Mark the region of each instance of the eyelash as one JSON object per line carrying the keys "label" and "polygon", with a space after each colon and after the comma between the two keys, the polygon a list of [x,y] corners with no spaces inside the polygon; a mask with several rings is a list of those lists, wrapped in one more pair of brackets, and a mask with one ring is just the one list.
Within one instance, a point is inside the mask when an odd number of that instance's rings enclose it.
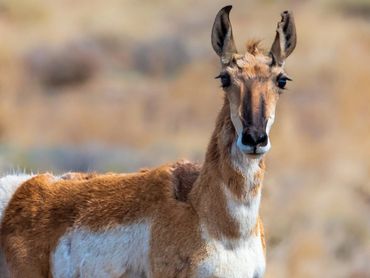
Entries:
{"label": "eyelash", "polygon": [[[276,83],[279,88],[283,90],[285,89],[286,83],[288,81],[292,81],[292,79],[282,73],[278,75],[276,79]],[[221,81],[221,86],[222,88],[226,88],[230,86],[231,82],[230,75],[227,73],[222,73],[217,76],[214,78],[222,80]]]}
{"label": "eyelash", "polygon": [[285,89],[286,83],[287,81],[291,81],[292,79],[287,76],[283,75],[284,74],[279,74],[276,79],[277,86],[281,89]]}

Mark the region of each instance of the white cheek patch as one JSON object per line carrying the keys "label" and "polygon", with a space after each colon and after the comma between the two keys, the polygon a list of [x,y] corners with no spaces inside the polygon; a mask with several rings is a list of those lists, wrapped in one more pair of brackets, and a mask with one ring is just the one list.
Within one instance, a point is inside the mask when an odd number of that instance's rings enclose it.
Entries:
{"label": "white cheek patch", "polygon": [[231,119],[237,134],[240,138],[241,135],[243,130],[243,126],[241,121],[239,117],[234,115],[231,115]]}
{"label": "white cheek patch", "polygon": [[266,134],[269,135],[270,131],[275,119],[275,114],[273,113],[268,119],[266,126]]}
{"label": "white cheek patch", "polygon": [[239,109],[238,105],[236,105],[232,100],[230,103],[230,114],[231,120],[233,124],[237,134],[240,136],[241,135],[243,130],[243,126],[238,113]]}

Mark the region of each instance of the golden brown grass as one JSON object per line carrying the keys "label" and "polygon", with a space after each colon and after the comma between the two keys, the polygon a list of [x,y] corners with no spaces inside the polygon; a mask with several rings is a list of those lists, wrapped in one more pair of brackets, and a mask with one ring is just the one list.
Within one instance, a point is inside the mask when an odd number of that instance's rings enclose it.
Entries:
{"label": "golden brown grass", "polygon": [[[0,46],[0,133],[3,143],[18,148],[31,148],[39,146],[80,145],[95,143],[143,150],[160,148],[161,155],[143,159],[142,164],[182,158],[201,158],[222,100],[222,92],[217,81],[212,78],[218,74],[217,59],[210,47],[210,29],[214,15],[222,4],[211,1],[194,2],[152,1],[81,1],[3,0],[0,7],[0,30],[2,42]],[[235,34],[240,50],[247,38],[260,38],[267,48],[272,42],[280,10],[294,9],[298,35],[297,49],[287,62],[287,68],[294,81],[281,98],[272,137],[273,148],[269,155],[262,209],[268,242],[267,277],[370,277],[370,200],[370,78],[370,22],[362,17],[348,16],[335,1],[285,1],[277,3],[266,1],[236,1],[232,16]],[[25,67],[25,57],[34,49],[41,45],[50,48],[61,46],[84,39],[96,43],[99,66],[97,73],[85,83],[53,88],[42,86]],[[140,43],[163,37],[180,38],[190,52],[189,63],[173,76],[147,75],[133,69],[133,52]],[[98,43],[102,36],[113,44],[109,48]],[[119,51],[120,47],[127,47],[127,51]]]}

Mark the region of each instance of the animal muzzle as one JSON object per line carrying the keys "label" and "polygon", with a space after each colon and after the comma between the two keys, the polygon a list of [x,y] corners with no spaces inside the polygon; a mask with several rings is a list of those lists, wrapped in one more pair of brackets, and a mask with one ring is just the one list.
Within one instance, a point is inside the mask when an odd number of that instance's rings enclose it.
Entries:
{"label": "animal muzzle", "polygon": [[239,135],[237,143],[237,145],[242,152],[247,154],[256,155],[260,155],[266,153],[270,148],[269,136],[268,135],[264,129],[250,128],[244,128],[243,132]]}

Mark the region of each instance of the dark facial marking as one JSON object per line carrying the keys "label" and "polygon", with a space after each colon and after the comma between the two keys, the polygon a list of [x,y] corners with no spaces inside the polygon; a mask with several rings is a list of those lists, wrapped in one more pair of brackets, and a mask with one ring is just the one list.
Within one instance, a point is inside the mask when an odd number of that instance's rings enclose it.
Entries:
{"label": "dark facial marking", "polygon": [[244,94],[242,112],[242,121],[244,128],[248,127],[252,127],[258,129],[265,129],[266,122],[266,102],[264,94],[260,93],[257,97],[258,99],[258,103],[256,106],[254,103],[255,99],[253,98],[253,94],[251,90],[248,86],[244,86],[245,90]]}
{"label": "dark facial marking", "polygon": [[252,97],[252,93],[249,87],[248,86],[244,86],[244,94],[242,110],[242,122],[244,127],[247,126],[253,125],[253,111],[252,106],[253,101]]}
{"label": "dark facial marking", "polygon": [[266,107],[265,95],[263,94],[260,95],[260,96],[259,115],[259,123],[261,123],[263,127],[264,130],[265,128],[266,110],[265,106]]}

